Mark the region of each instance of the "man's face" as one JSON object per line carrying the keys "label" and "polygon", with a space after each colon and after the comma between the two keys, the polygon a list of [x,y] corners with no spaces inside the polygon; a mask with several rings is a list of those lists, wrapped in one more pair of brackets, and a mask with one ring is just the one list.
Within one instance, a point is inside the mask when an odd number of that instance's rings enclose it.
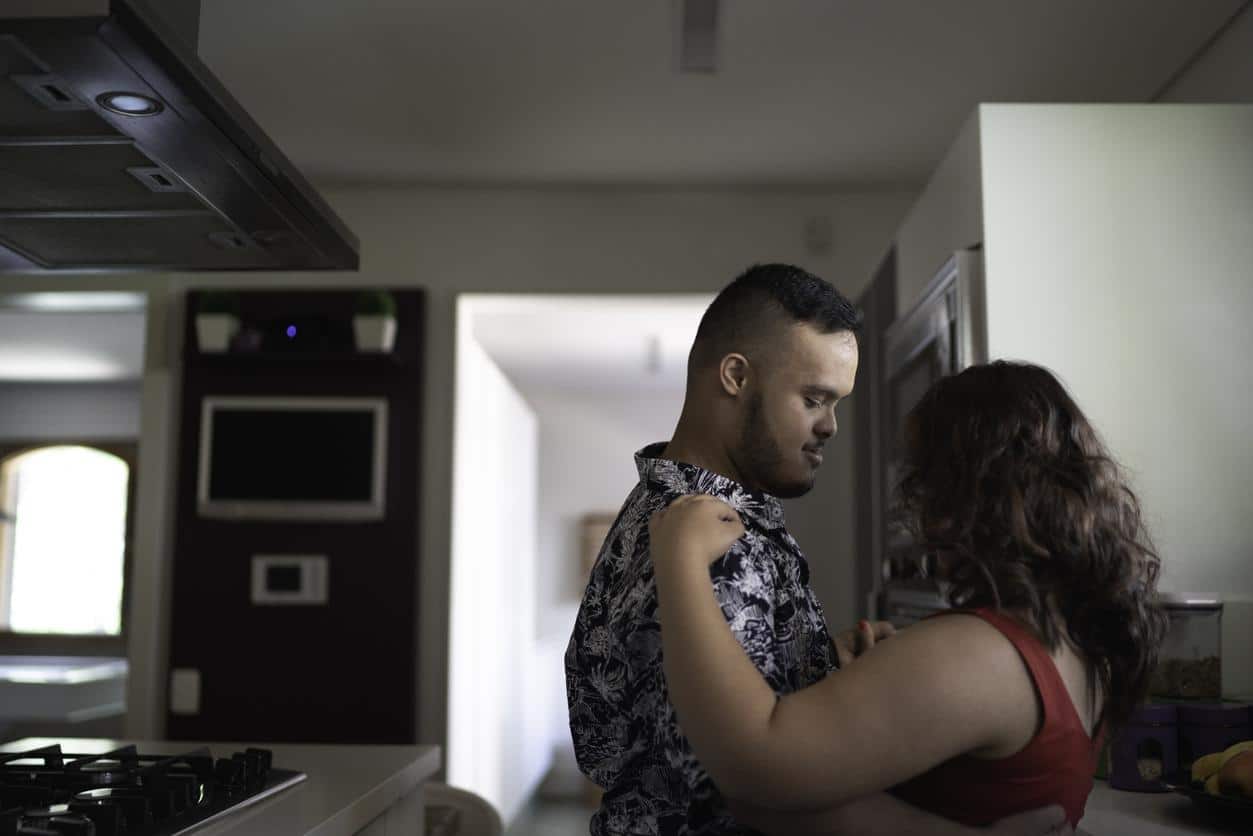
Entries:
{"label": "man's face", "polygon": [[744,394],[746,398],[740,438],[734,454],[741,478],[751,487],[784,498],[802,496],[812,488],[823,457],[823,444],[836,433],[835,407],[840,400],[852,392],[859,355],[854,335],[846,330],[825,335],[806,323],[790,325],[781,344],[757,365]]}

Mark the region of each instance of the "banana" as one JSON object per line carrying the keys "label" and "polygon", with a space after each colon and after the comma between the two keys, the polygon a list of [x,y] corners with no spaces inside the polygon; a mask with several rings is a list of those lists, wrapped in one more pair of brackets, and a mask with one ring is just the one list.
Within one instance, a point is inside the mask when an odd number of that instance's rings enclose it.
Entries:
{"label": "banana", "polygon": [[1227,761],[1225,765],[1217,774],[1219,790],[1224,793],[1248,798],[1253,797],[1253,751],[1246,750],[1237,753]]}
{"label": "banana", "polygon": [[1221,795],[1218,783],[1218,776],[1216,772],[1208,778],[1204,783],[1206,792],[1212,795]]}
{"label": "banana", "polygon": [[1225,752],[1215,752],[1204,756],[1194,761],[1191,768],[1191,779],[1195,782],[1204,782],[1209,778],[1217,773],[1222,766],[1224,761]]}
{"label": "banana", "polygon": [[1220,752],[1208,754],[1194,761],[1191,768],[1191,779],[1195,782],[1206,782],[1220,770],[1231,758],[1243,751],[1253,749],[1253,739],[1237,743]]}
{"label": "banana", "polygon": [[1224,761],[1243,751],[1253,749],[1253,740],[1248,740],[1234,744],[1223,751]]}

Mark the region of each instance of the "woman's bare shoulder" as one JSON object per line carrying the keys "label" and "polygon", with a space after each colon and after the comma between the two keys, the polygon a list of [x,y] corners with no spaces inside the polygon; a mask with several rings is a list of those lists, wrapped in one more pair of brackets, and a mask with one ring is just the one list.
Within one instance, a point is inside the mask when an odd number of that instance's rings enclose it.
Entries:
{"label": "woman's bare shoulder", "polygon": [[966,613],[954,613],[924,620],[900,632],[902,637],[916,630],[909,653],[915,658],[928,657],[929,687],[940,689],[979,708],[990,734],[984,745],[968,753],[980,757],[1005,757],[1026,746],[1038,728],[1040,712],[1035,684],[1023,658],[1011,640],[995,626],[977,615]]}
{"label": "woman's bare shoulder", "polygon": [[908,661],[919,674],[929,678],[934,686],[959,683],[979,683],[992,686],[984,689],[983,694],[995,703],[1013,703],[1034,688],[1021,655],[1007,636],[985,619],[971,613],[952,613],[926,619],[906,628],[873,649],[888,648],[892,643],[899,642],[893,653],[901,661]]}
{"label": "woman's bare shoulder", "polygon": [[953,650],[968,653],[971,649],[990,650],[1013,649],[1013,644],[999,629],[982,617],[970,612],[952,612],[930,617],[899,631],[898,636],[910,635],[916,637],[920,643],[931,645],[938,643],[957,642],[961,643]]}

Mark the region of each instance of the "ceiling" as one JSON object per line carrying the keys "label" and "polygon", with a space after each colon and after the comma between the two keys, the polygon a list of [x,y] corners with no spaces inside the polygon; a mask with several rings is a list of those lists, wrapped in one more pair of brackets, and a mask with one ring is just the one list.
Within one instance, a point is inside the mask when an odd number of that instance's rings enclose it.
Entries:
{"label": "ceiling", "polygon": [[[474,185],[635,185],[915,187],[924,181],[977,101],[1149,101],[1244,6],[1244,0],[722,0],[717,74],[687,75],[676,73],[678,0],[612,3],[565,0],[525,3],[498,0],[205,0],[201,12],[199,54],[264,129],[316,183],[426,183]],[[599,297],[525,309],[484,311],[487,348],[517,381],[536,386],[679,387],[686,353],[706,298],[646,301]],[[91,380],[137,378],[142,364],[142,309],[29,312],[0,304],[0,380]]]}
{"label": "ceiling", "polygon": [[522,391],[638,392],[682,390],[685,384],[687,356],[701,318],[713,295],[635,296],[524,296],[469,295],[461,297],[470,307],[475,337],[511,381]]}
{"label": "ceiling", "polygon": [[200,56],[295,163],[316,182],[550,185],[787,185],[853,187],[917,185],[923,182],[971,110],[980,101],[1149,102],[1244,2],[1239,0],[723,0],[719,29],[719,71],[712,75],[676,73],[678,0],[622,2],[481,0],[209,0],[201,5]]}

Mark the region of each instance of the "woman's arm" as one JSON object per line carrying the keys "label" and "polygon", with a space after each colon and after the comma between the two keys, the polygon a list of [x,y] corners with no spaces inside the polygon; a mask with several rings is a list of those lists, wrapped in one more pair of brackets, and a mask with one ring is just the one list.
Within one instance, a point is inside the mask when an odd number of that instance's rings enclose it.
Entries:
{"label": "woman's arm", "polygon": [[680,723],[698,758],[727,797],[785,811],[829,809],[895,785],[957,755],[1000,742],[1021,711],[1021,692],[1012,687],[1025,675],[1016,651],[998,632],[975,617],[955,615],[914,626],[870,650],[849,667],[804,690],[777,698],[735,640],[713,595],[707,567],[744,533],[734,509],[709,496],[681,498],[653,520],[651,548],[657,581],[666,683]]}
{"label": "woman's arm", "polygon": [[729,800],[729,806],[736,820],[770,836],[897,836],[902,833],[917,836],[976,836],[977,830],[923,811],[885,793],[879,793],[858,799],[836,808],[811,812],[788,812],[757,807],[741,802]]}
{"label": "woman's arm", "polygon": [[[921,810],[885,793],[877,793],[853,801],[839,807],[813,812],[788,812],[756,807],[732,800],[729,805],[737,820],[771,836],[898,836],[903,833],[918,836],[977,836],[977,830]],[[1064,813],[1059,809],[1058,817],[1064,820]]]}
{"label": "woman's arm", "polygon": [[986,828],[974,828],[944,819],[914,807],[886,793],[879,793],[858,799],[838,808],[810,813],[789,813],[753,807],[742,802],[730,801],[730,808],[738,821],[771,836],[898,836],[905,833],[914,836],[1069,836],[1073,833],[1090,836],[1083,831],[1074,831],[1069,827],[1063,808],[1057,805],[1030,811],[1005,818]]}

